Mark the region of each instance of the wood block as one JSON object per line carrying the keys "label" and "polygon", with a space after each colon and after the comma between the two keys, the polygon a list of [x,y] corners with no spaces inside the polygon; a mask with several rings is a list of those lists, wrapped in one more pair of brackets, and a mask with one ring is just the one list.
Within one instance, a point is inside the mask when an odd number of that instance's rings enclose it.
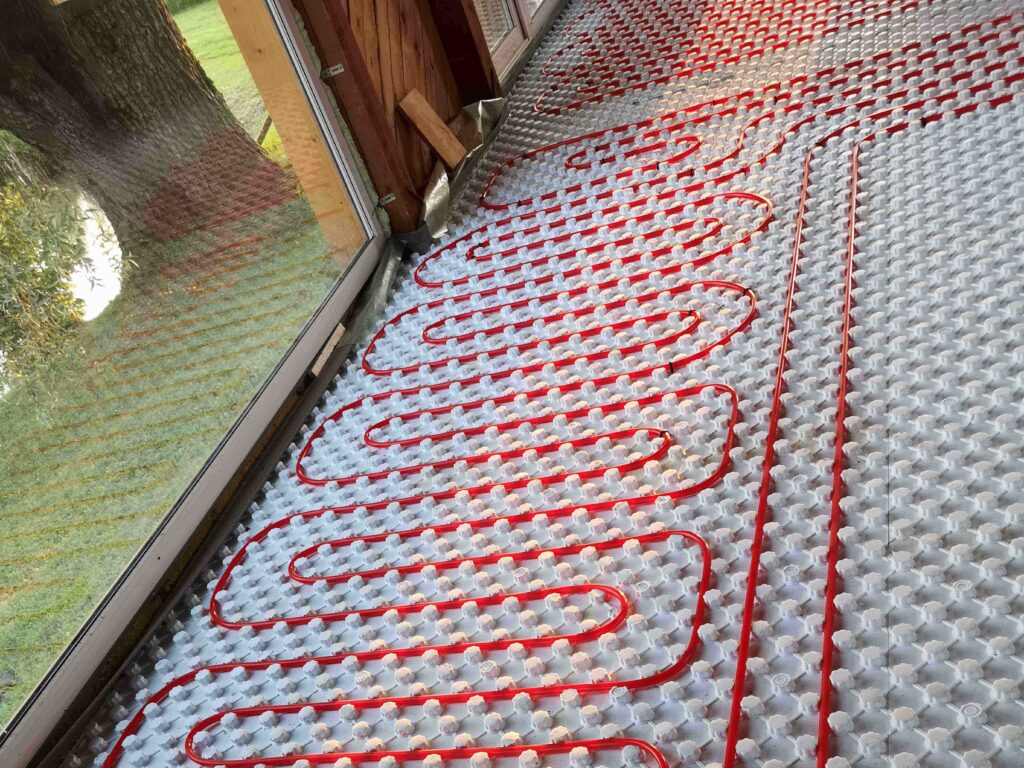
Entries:
{"label": "wood block", "polygon": [[399,102],[399,108],[415,130],[437,154],[448,169],[453,169],[463,160],[467,153],[466,149],[420,92],[414,88]]}

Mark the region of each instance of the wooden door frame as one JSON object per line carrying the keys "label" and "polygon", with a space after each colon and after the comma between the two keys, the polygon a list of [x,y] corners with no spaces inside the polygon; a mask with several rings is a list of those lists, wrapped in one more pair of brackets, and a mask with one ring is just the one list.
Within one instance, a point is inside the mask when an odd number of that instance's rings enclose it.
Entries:
{"label": "wooden door frame", "polygon": [[417,227],[422,206],[400,149],[388,122],[382,102],[376,93],[365,61],[347,16],[338,3],[325,0],[292,0],[301,17],[321,63],[321,77],[336,100],[360,149],[361,154],[379,196],[379,205],[387,211],[394,232],[413,232]]}
{"label": "wooden door frame", "polygon": [[530,38],[528,28],[518,0],[492,0],[502,3],[508,10],[511,15],[510,21],[511,27],[494,51],[489,53],[503,81],[509,72],[513,70],[520,56],[529,43]]}
{"label": "wooden door frame", "polygon": [[567,0],[544,0],[540,9],[531,17],[526,0],[501,0],[506,3],[515,18],[513,32],[518,32],[518,37],[505,40],[493,56],[504,87],[508,87],[515,77],[528,56],[536,46],[538,40],[548,29]]}
{"label": "wooden door frame", "polygon": [[499,76],[484,37],[477,13],[472,0],[428,0],[434,21],[460,91],[460,97],[463,105],[501,96],[503,92]]}
{"label": "wooden door frame", "polygon": [[541,7],[535,14],[531,15],[527,6],[527,0],[514,0],[519,9],[520,15],[528,35],[529,42],[533,42],[536,37],[544,32],[557,13],[564,4],[564,0],[543,0]]}

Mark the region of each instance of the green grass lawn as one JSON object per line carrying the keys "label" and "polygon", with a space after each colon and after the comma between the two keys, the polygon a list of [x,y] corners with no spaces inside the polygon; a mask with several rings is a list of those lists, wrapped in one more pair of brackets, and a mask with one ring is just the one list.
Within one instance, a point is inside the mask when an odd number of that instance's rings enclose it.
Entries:
{"label": "green grass lawn", "polygon": [[[216,0],[207,1],[176,13],[174,19],[190,48],[215,86],[225,99],[229,108],[251,137],[257,138],[267,116],[266,109]],[[262,146],[275,161],[284,164],[285,159],[276,128],[272,126]]]}
{"label": "green grass lawn", "polygon": [[137,274],[100,316],[84,325],[77,340],[79,352],[54,374],[56,383],[41,396],[15,393],[0,402],[0,432],[6,449],[0,453],[0,725],[11,716],[194,475],[336,279],[338,270],[304,200],[296,200],[223,226],[216,237],[190,238],[163,246],[148,274]]}
{"label": "green grass lawn", "polygon": [[259,132],[267,113],[259,93],[253,81],[216,0],[208,1],[176,13],[174,18],[188,45],[215,86],[225,99],[231,111],[251,136],[256,136]]}
{"label": "green grass lawn", "polygon": [[[55,371],[41,392],[13,391],[0,402],[0,714],[0,726],[6,723],[192,478],[337,278],[337,268],[305,201],[294,200],[152,249],[105,312],[83,326],[75,341],[76,352]],[[204,68],[251,135],[259,131],[265,110],[214,0],[182,12],[176,20]]]}

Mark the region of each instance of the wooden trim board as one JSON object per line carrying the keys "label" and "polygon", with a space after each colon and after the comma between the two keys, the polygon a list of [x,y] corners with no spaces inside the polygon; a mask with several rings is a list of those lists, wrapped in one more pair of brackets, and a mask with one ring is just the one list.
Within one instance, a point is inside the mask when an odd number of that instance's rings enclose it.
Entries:
{"label": "wooden trim board", "polygon": [[467,150],[421,93],[414,87],[399,103],[399,109],[422,139],[435,151],[449,171],[458,166],[467,154]]}

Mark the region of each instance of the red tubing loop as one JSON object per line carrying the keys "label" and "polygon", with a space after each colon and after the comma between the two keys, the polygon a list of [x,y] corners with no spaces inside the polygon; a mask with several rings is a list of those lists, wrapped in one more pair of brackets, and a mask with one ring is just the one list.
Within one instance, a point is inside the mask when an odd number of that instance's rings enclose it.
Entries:
{"label": "red tubing loop", "polygon": [[[739,414],[737,393],[725,385],[711,384],[676,389],[613,403],[578,408],[510,422],[490,423],[459,431],[459,436],[470,439],[494,427],[504,430],[521,427],[535,430],[546,425],[572,424],[585,419],[606,418],[622,412],[639,411],[649,406],[668,406],[669,413],[692,397],[710,404],[724,397],[729,411],[718,421],[725,434],[716,440],[720,460],[710,473],[681,488],[658,488],[634,497],[601,499],[553,509],[513,516],[465,521],[386,534],[320,542],[297,553],[290,561],[288,572],[290,579],[298,583],[334,582],[395,577],[432,568],[439,571],[470,566],[478,568],[554,556],[561,559],[614,548],[678,541],[697,547],[701,553],[701,574],[692,615],[690,640],[682,653],[658,673],[631,680],[607,680],[591,683],[580,683],[423,697],[396,697],[393,702],[407,708],[428,699],[438,699],[446,706],[465,702],[477,694],[489,700],[508,700],[520,693],[554,695],[561,691],[575,690],[580,696],[606,693],[617,685],[630,689],[651,686],[675,676],[689,665],[699,644],[698,631],[705,620],[703,598],[711,579],[710,553],[702,537],[687,531],[667,531],[630,537],[620,536],[598,543],[582,543],[537,551],[507,552],[478,558],[464,558],[351,573],[309,575],[304,569],[309,558],[358,545],[409,540],[426,534],[441,535],[463,529],[480,531],[535,519],[544,516],[554,519],[571,515],[594,517],[625,508],[655,504],[661,497],[680,500],[717,484],[727,471]],[[268,630],[280,625],[295,626],[344,619],[356,613],[361,619],[395,610],[399,616],[429,608],[452,611],[469,603],[487,608],[498,603],[497,599],[466,598],[413,605],[388,605],[377,608],[272,618],[252,621],[235,621],[222,616],[221,595],[229,585],[235,568],[258,548],[259,543],[276,532],[292,527],[297,517],[306,520],[363,510],[372,512],[394,504],[409,505],[446,498],[471,497],[495,490],[494,484],[453,488],[401,499],[388,498],[363,505],[314,511],[282,518],[259,532],[236,553],[215,587],[210,606],[210,617],[214,624],[229,629]],[[637,427],[632,429],[590,434],[580,439],[534,446],[534,459],[555,448],[621,443],[627,438],[647,446],[647,451],[616,465],[548,476],[533,477],[502,483],[503,492],[532,482],[563,485],[569,489],[586,478],[646,469],[668,451],[671,434],[661,429]],[[747,327],[755,315],[753,296],[740,286],[721,281],[706,281],[678,286],[661,294],[672,298],[695,290],[732,296],[746,304],[745,310],[734,317],[732,326],[714,329],[709,340],[693,345],[693,349],[665,365],[624,374],[613,373],[600,379],[577,381],[556,389],[561,397],[574,393],[587,394],[587,389],[604,384],[626,384],[636,381],[710,354]],[[239,668],[247,672],[303,667],[312,660],[324,666],[351,657],[362,662],[389,654],[397,658],[423,655],[431,651],[448,654],[465,651],[469,646],[495,650],[519,641],[507,640],[494,645],[487,643],[459,643],[417,648],[359,652],[327,657],[221,664],[197,670],[165,685],[146,705],[157,705],[177,688],[189,684],[204,672],[214,676],[233,674]],[[347,757],[355,761],[377,761],[389,755],[402,760],[419,759],[417,751],[385,752],[358,752],[349,754],[268,756],[238,760],[203,757],[195,741],[196,735],[215,727],[226,717],[238,718],[260,715],[266,712],[286,714],[302,707],[261,707],[224,710],[194,725],[186,740],[186,755],[200,765],[244,766],[290,764],[302,758],[319,764]],[[618,612],[602,625],[590,631],[538,639],[528,644],[549,646],[561,640],[574,643],[586,642],[599,628],[604,634],[618,628],[627,605],[625,595],[619,590],[591,582],[586,593],[601,592],[607,602],[619,606]],[[391,418],[418,424],[422,416],[441,417],[458,407],[465,413],[486,412],[514,402],[516,397],[550,395],[550,388],[483,401],[465,402],[451,406],[418,411]],[[369,446],[404,446],[427,439],[439,441],[454,440],[457,434],[446,431],[388,441],[382,433],[392,422],[383,418],[366,429],[363,436]],[[501,595],[524,601],[541,600],[552,594],[568,596],[577,594],[577,590],[568,587]],[[142,727],[145,709],[131,720],[105,764],[115,766],[125,739]],[[527,457],[530,448],[461,458],[469,466],[497,457],[502,461]],[[480,753],[498,755],[512,754],[490,747],[451,751],[431,749],[423,753],[467,757]],[[305,478],[306,483],[352,485],[378,474],[333,478]],[[692,336],[703,321],[694,310],[685,310],[686,328],[680,336]],[[458,461],[444,460],[430,464],[433,471],[453,469]],[[318,712],[340,708],[341,702],[309,703]],[[306,445],[300,462],[309,457],[314,442],[323,432],[323,424]],[[612,348],[587,356],[586,363],[621,352]],[[422,472],[424,465],[390,469],[400,475]],[[395,393],[382,393],[371,398],[374,402],[389,403]],[[378,698],[358,704],[363,707],[380,706],[386,702]],[[515,379],[521,369],[493,375]],[[576,365],[576,357],[547,364]],[[678,335],[663,344],[666,350],[679,343]],[[604,748],[614,748],[618,740],[600,740]],[[643,295],[630,299],[638,305],[650,297]],[[579,742],[568,745],[578,747],[592,742]],[[647,316],[655,321],[662,313]],[[432,385],[447,388],[449,383]],[[649,483],[639,490],[653,488]],[[348,705],[359,700],[345,700]]]}
{"label": "red tubing loop", "polygon": [[[600,553],[620,549],[638,551],[646,545],[662,543],[677,547],[696,545],[700,552],[701,570],[688,643],[678,657],[654,673],[630,679],[608,679],[591,682],[553,682],[537,686],[511,685],[493,690],[470,690],[454,693],[346,698],[339,701],[303,702],[287,705],[236,708],[209,716],[194,725],[185,740],[185,752],[189,758],[200,765],[251,766],[260,763],[268,765],[289,765],[302,758],[314,763],[334,762],[342,757],[357,762],[378,762],[387,756],[402,760],[422,759],[424,755],[440,753],[438,749],[414,750],[381,750],[269,756],[243,760],[226,760],[222,755],[203,757],[195,745],[196,735],[217,726],[229,715],[240,719],[263,716],[268,712],[281,715],[299,712],[308,706],[314,713],[337,712],[348,706],[358,712],[383,709],[391,703],[405,713],[434,701],[445,707],[464,704],[477,697],[488,703],[511,700],[517,696],[552,697],[571,690],[583,698],[596,694],[605,694],[618,687],[633,690],[652,686],[673,678],[689,665],[699,645],[699,631],[705,611],[703,597],[711,578],[710,552],[702,538],[688,531],[663,531],[626,538],[578,544],[552,549],[495,554],[489,556],[406,566],[398,572],[423,571],[434,566],[438,571],[463,568],[468,561],[476,566],[503,563],[510,568],[519,562],[551,556],[562,558],[576,556],[596,563]],[[510,638],[489,643],[465,643],[441,646],[377,651],[376,656],[423,656],[434,650],[449,656],[475,646],[481,650],[507,649],[514,645],[550,647],[562,641],[591,639],[620,627],[630,613],[627,598],[619,589],[589,583],[581,587],[591,596],[600,596],[617,606],[613,615],[605,622],[577,635],[552,636],[523,640]],[[449,757],[468,757],[478,753],[490,753],[495,747],[475,746],[448,751]],[[574,588],[566,587],[527,593],[532,601],[570,593]],[[373,572],[338,573],[329,579],[344,580],[377,577]],[[447,607],[460,607],[470,602],[481,603],[468,598],[450,602]],[[522,600],[522,596],[501,595],[501,600]],[[406,610],[423,611],[422,605],[409,605]],[[348,654],[348,658],[371,657],[366,654]],[[310,659],[300,659],[304,666]]]}
{"label": "red tubing loop", "polygon": [[[417,284],[432,288],[478,287],[476,291],[449,300],[458,302],[538,285],[562,283],[594,273],[603,273],[647,259],[667,264],[653,264],[638,273],[627,273],[635,284],[655,271],[673,275],[711,261],[749,243],[755,235],[767,229],[772,205],[762,196],[745,192],[726,192],[692,200],[677,201],[687,190],[667,189],[649,197],[625,201],[593,211],[574,211],[568,216],[557,207],[549,212],[556,218],[492,238],[492,243],[468,242],[481,231],[476,230],[444,246],[423,260],[413,273]],[[432,279],[430,273],[444,258],[446,268],[484,264],[491,268],[478,273],[441,280]],[[730,204],[739,222],[725,222],[716,217],[699,216],[703,208],[721,207],[721,203]],[[548,275],[515,280],[523,270],[543,266],[564,267]],[[652,249],[643,247],[640,253],[615,256],[618,251],[652,239],[666,244]],[[710,254],[679,264],[677,251],[711,250]],[[565,245],[565,250],[542,257],[529,258],[530,253],[553,245]],[[752,226],[744,225],[742,213],[752,208],[758,219]],[[652,202],[664,204],[656,214],[642,210]],[[481,289],[480,283],[510,279],[514,281]],[[597,283],[599,290],[607,287],[619,277],[612,275],[609,280]],[[448,298],[429,303],[428,307],[441,306]],[[465,246],[467,251],[460,256],[458,251]]]}
{"label": "red tubing loop", "polygon": [[[659,649],[661,664],[626,677],[550,678],[537,685],[506,681],[432,695],[428,690],[390,697],[375,689],[368,696],[245,707],[227,705],[189,726],[182,755],[198,765],[237,768],[274,765],[485,759],[617,750],[667,768],[665,756],[648,742],[622,737],[533,744],[390,747],[385,743],[315,753],[226,757],[218,744],[231,722],[309,712],[330,714],[448,712],[570,695],[586,700],[658,685],[683,675],[698,652],[712,575],[712,552],[702,537],[691,531],[607,527],[661,505],[667,507],[726,482],[741,410],[738,392],[723,383],[672,383],[673,374],[724,349],[757,315],[753,292],[727,279],[694,279],[687,273],[748,245],[773,222],[772,205],[760,194],[716,189],[776,155],[797,131],[840,116],[867,113],[817,142],[908,112],[931,110],[967,93],[985,98],[953,114],[1012,98],[992,91],[1023,79],[1015,74],[970,86],[966,82],[983,57],[955,38],[993,27],[981,40],[994,40],[1011,21],[1008,15],[932,39],[945,53],[916,44],[818,73],[826,84],[804,77],[540,148],[498,168],[484,193],[486,199],[507,167],[564,147],[569,171],[600,171],[618,150],[641,166],[497,207],[538,206],[467,233],[429,255],[414,271],[418,285],[466,292],[423,303],[391,318],[372,339],[361,360],[365,373],[388,377],[396,387],[347,404],[312,430],[296,461],[296,476],[304,484],[344,489],[352,504],[291,514],[266,525],[235,553],[213,589],[208,612],[214,627],[244,633],[275,631],[281,627],[321,632],[329,623],[372,620],[436,624],[465,611],[487,623],[508,606],[555,605],[587,618],[541,633],[528,626],[475,642],[460,632],[438,642],[352,649],[329,655],[226,663],[201,667],[166,684],[129,720],[103,765],[113,768],[154,707],[188,685],[225,687],[249,675],[271,678],[290,668],[321,676],[333,665],[385,664],[533,648],[587,655],[595,642],[646,620],[631,586],[610,584],[617,560],[667,562],[683,586],[675,605],[689,633],[685,644]],[[811,165],[807,154],[751,550],[724,768],[735,766],[760,564],[780,421]],[[853,253],[850,237],[823,647],[818,762],[827,759],[838,564],[842,458]],[[254,617],[241,614],[246,575],[234,573],[243,562],[274,569],[260,545],[273,538],[292,552],[281,579],[314,591],[303,614],[271,608]],[[332,538],[328,529],[340,518],[416,508],[430,515],[436,502],[451,499],[461,510],[444,521],[388,532]],[[675,423],[690,407],[714,414],[715,433],[696,436],[704,448],[686,474],[658,475],[659,460],[682,448],[657,413]],[[376,415],[361,437],[376,462],[369,472],[353,459],[339,468],[316,448],[329,430],[347,428],[365,406]],[[598,541],[556,535],[550,545],[486,548],[518,527],[568,519],[590,526]],[[316,596],[317,586],[379,584],[394,588],[399,597],[368,607],[336,606]],[[732,150],[704,160],[701,124],[754,111]],[[503,497],[525,488],[552,491],[558,499],[551,507],[488,516],[481,499]],[[577,563],[584,581],[552,586],[531,583],[527,567],[549,568],[558,561]],[[744,141],[754,130],[792,114],[777,140],[755,158],[743,159]],[[481,595],[452,590],[449,573],[475,575]],[[475,387],[505,381],[503,394],[473,398]],[[433,586],[437,600],[399,589],[414,582]],[[385,344],[398,344],[398,367],[379,362]],[[441,260],[463,269],[453,278],[432,277]],[[365,563],[367,551],[376,558],[369,568],[346,568],[349,552]],[[565,371],[565,382],[544,384],[532,374]],[[598,387],[613,387],[613,402],[592,403]],[[598,477],[616,491],[594,496],[587,490]],[[462,539],[485,553],[465,556],[452,542]],[[640,328],[641,342],[619,343],[620,332]],[[436,556],[409,555],[414,545],[435,546]],[[983,70],[992,76],[1016,61],[994,61]],[[494,580],[524,571],[518,587]],[[855,226],[856,151],[850,227]],[[410,493],[396,496],[380,490],[396,484]],[[595,212],[582,209],[596,199],[609,204]],[[556,453],[567,460],[560,470],[547,460]],[[1016,39],[997,50],[1003,56],[1020,46]],[[234,578],[243,588],[240,598],[229,594]],[[654,175],[630,185],[637,171]],[[605,450],[611,461],[590,457]]]}
{"label": "red tubing loop", "polygon": [[[690,621],[690,640],[681,653],[655,673],[632,679],[568,683],[493,691],[480,691],[425,697],[396,697],[393,702],[404,708],[437,698],[447,706],[466,702],[476,694],[494,701],[509,700],[519,693],[549,696],[571,690],[582,696],[605,694],[616,686],[631,689],[652,686],[673,678],[688,667],[699,645],[698,631],[705,620],[703,597],[711,579],[711,555],[703,538],[689,531],[667,531],[632,536],[618,535],[606,541],[574,544],[540,551],[504,552],[494,555],[392,567],[360,573],[308,574],[307,561],[357,545],[406,541],[426,534],[443,536],[460,530],[483,531],[544,516],[553,519],[574,515],[597,519],[606,514],[653,505],[663,497],[669,502],[686,498],[717,484],[727,472],[739,416],[738,396],[732,388],[717,383],[677,388],[668,387],[652,394],[597,405],[589,403],[536,416],[495,422],[489,418],[507,406],[553,396],[551,387],[514,392],[489,400],[467,401],[395,415],[375,422],[362,433],[368,448],[406,447],[427,440],[441,444],[478,437],[493,428],[501,432],[525,428],[528,433],[549,427],[554,431],[577,424],[592,425],[588,435],[568,439],[555,433],[556,440],[511,450],[465,455],[423,464],[397,466],[376,472],[327,477],[311,476],[305,469],[317,440],[325,433],[326,422],[313,431],[296,464],[303,482],[353,488],[382,479],[420,475],[426,469],[435,473],[470,472],[496,458],[499,463],[543,460],[544,454],[567,446],[573,450],[600,445],[634,447],[624,460],[598,467],[574,466],[571,472],[525,476],[500,483],[502,493],[533,483],[561,487],[570,505],[522,515],[464,521],[385,534],[319,542],[301,549],[290,561],[287,574],[293,583],[340,582],[355,579],[385,579],[434,568],[436,572],[469,566],[477,569],[553,556],[562,559],[638,544],[647,547],[676,540],[698,548],[701,554],[701,574]],[[577,316],[585,319],[597,311],[631,312],[630,326],[643,321],[653,328],[671,312],[678,314],[684,330],[662,335],[652,334],[645,345],[663,351],[667,363],[651,367],[628,366],[634,347],[602,346],[591,352],[465,378],[457,382],[436,382],[427,386],[372,395],[368,400],[385,408],[403,397],[430,392],[449,392],[453,383],[469,386],[487,376],[492,380],[524,381],[523,374],[546,367],[593,369],[594,363],[604,359],[628,369],[625,374],[614,370],[600,378],[578,379],[555,388],[556,402],[587,397],[597,386],[614,385],[628,395],[631,383],[650,379],[667,382],[664,376],[727,345],[731,338],[748,327],[756,312],[752,292],[728,281],[705,280],[681,284],[578,309]],[[347,507],[317,510],[277,520],[254,536],[237,552],[218,581],[210,601],[210,617],[214,624],[228,629],[269,630],[279,625],[298,626],[343,619],[354,613],[365,617],[393,610],[400,614],[424,610],[424,605],[389,605],[379,608],[238,621],[223,615],[222,598],[238,565],[257,551],[263,539],[290,528],[298,518],[307,521],[361,510],[371,512],[397,504],[403,506],[450,498],[470,498],[494,492],[499,485],[450,482],[442,489],[403,498],[387,498]],[[728,410],[715,421],[723,435],[712,438],[711,449],[719,458],[712,468],[681,487],[671,487],[654,473],[659,459],[671,450],[672,433],[661,428],[636,426],[625,429],[602,430],[599,425],[621,413],[640,413],[654,406],[673,416],[691,400],[706,408],[724,402]],[[195,742],[197,734],[213,729],[229,715],[232,719],[253,716],[269,711],[284,714],[298,710],[294,707],[261,707],[224,710],[195,724],[186,740],[186,756],[200,765],[243,766],[289,764],[300,759],[321,763],[348,757],[354,761],[380,760],[391,753],[376,751],[350,754],[267,756],[236,761],[204,757]],[[725,326],[715,326],[690,307],[666,308],[664,302],[699,294],[730,299],[737,307]],[[589,478],[617,475],[627,480],[631,474],[645,475],[640,485],[622,482],[623,495],[590,499],[573,491]],[[428,425],[459,408],[462,415],[481,415],[481,424],[455,432],[443,429],[409,437],[410,431],[428,417]],[[250,672],[307,665],[309,657],[283,661],[249,662],[213,666],[205,669],[212,676],[231,674],[238,668]],[[770,206],[759,196],[737,194],[736,199],[757,213],[756,226],[763,229],[770,218]],[[422,656],[432,650],[446,654],[464,652],[466,642],[387,652],[397,657]],[[108,766],[115,765],[126,738],[138,731],[144,720],[144,710],[132,719],[106,761]],[[429,350],[452,340],[439,332],[447,323],[441,317],[421,333]],[[378,375],[408,375],[404,370],[375,369],[372,362],[383,330],[365,352],[363,368]],[[486,609],[498,601],[467,597],[454,601],[433,601],[436,610],[453,610],[471,602]],[[158,705],[172,691],[195,680],[201,669],[168,683],[148,704]],[[384,651],[367,651],[314,659],[319,664],[333,664],[353,655],[359,661],[380,657]],[[625,594],[594,582],[608,603],[620,606],[619,614],[626,610]],[[501,756],[500,748],[489,747],[449,752],[432,748],[426,753],[468,757],[481,752]],[[528,591],[515,594],[520,601],[541,600],[550,594],[575,595],[573,590],[558,588],[554,591]],[[555,333],[522,345],[527,351],[573,338],[565,333]],[[464,367],[468,361],[439,358],[420,365],[444,371]],[[535,641],[548,647],[561,639],[574,644],[585,643],[591,635],[578,633]],[[621,323],[614,322],[574,333],[587,339],[621,327]],[[584,291],[574,290],[533,299],[537,302],[589,297]],[[664,270],[629,276],[626,284],[633,287],[660,277]],[[327,420],[333,423],[365,402],[353,402]],[[317,712],[340,708],[342,704],[336,701],[310,704]],[[442,303],[432,302],[440,311],[469,299],[455,297]],[[722,243],[704,261],[731,251],[732,243]],[[601,628],[604,635],[618,627],[622,619],[613,617]],[[407,750],[390,754],[397,759],[413,760],[419,753]],[[515,642],[511,639],[498,644],[472,643],[474,647],[498,649]],[[553,326],[566,320],[566,314],[545,315],[545,321]],[[498,360],[507,356],[508,350],[502,345],[487,351]],[[657,298],[664,303],[659,311],[643,311]],[[499,337],[498,326],[483,335],[483,342]],[[358,705],[381,707],[383,700],[376,698]],[[617,740],[601,740],[605,748],[615,748]],[[486,310],[491,315],[499,315],[506,305]],[[617,279],[597,284],[621,288]],[[464,318],[461,313],[448,318],[456,325]],[[526,330],[521,323],[512,323],[512,332]],[[404,435],[398,439],[385,436],[387,430]],[[704,338],[697,333],[706,326]],[[750,234],[737,237],[744,242]]]}
{"label": "red tubing loop", "polygon": [[[720,42],[699,41],[684,51],[676,50],[670,33],[668,42],[651,46],[648,40],[630,42],[625,35],[621,54],[616,55],[617,45],[606,58],[601,51],[602,63],[596,64],[597,70],[586,70],[587,64],[578,65],[563,74],[549,66],[548,73],[555,80],[538,97],[534,106],[536,112],[548,115],[560,115],[589,104],[624,95],[630,92],[710,72],[722,67],[786,50],[790,47],[916,9],[933,0],[909,0],[899,5],[886,2],[858,2],[859,9],[836,10],[851,3],[834,6],[830,0],[819,0],[808,5],[826,7],[825,16],[820,18],[804,15],[807,25],[793,26],[769,20],[761,25],[744,24],[732,40],[722,43],[712,22],[708,24],[708,34]],[[564,103],[549,106],[545,102],[565,93],[569,100]],[[768,30],[776,33],[764,35]]]}
{"label": "red tubing loop", "polygon": [[[510,450],[471,454],[427,463],[383,469],[377,472],[344,477],[316,478],[306,481],[316,485],[334,484],[340,487],[356,483],[359,478],[392,480],[392,475],[419,475],[426,469],[436,470],[454,468],[462,470],[456,474],[471,480],[473,476],[467,469],[479,465],[490,465],[495,458],[502,462],[527,457],[530,465],[537,467],[542,456],[563,451],[562,445],[574,448],[597,446],[603,442],[611,445],[626,444],[634,448],[628,460],[611,464],[603,462],[589,470],[584,463],[553,475],[525,476],[503,481],[501,485],[507,490],[524,487],[535,479],[542,485],[562,483],[573,474],[582,481],[603,476],[609,468],[625,473],[640,469],[667,454],[673,436],[663,429],[644,427],[604,431],[608,416],[628,410],[642,409],[646,405],[662,405],[704,392],[721,392],[734,402],[735,394],[729,387],[708,386],[674,390],[610,405],[587,405],[576,410],[558,412],[532,418],[520,418],[451,431],[440,432],[403,439],[375,441],[374,447],[402,446],[421,443],[428,439],[435,443],[461,436],[471,438],[495,429],[500,433],[521,430],[536,435],[536,427],[552,425],[548,439],[560,438],[558,424],[569,422],[594,425],[583,438],[561,438],[556,442],[543,442]],[[496,407],[514,402],[526,392],[500,398],[414,412],[395,417],[398,422],[419,421],[422,416],[437,416],[447,414],[458,408],[467,413],[482,411],[486,416],[488,403]],[[446,489],[433,491],[430,495],[435,499],[454,498],[461,490],[475,496],[488,493],[495,483],[478,486],[459,485],[449,482]],[[559,387],[559,394],[564,395],[580,391],[586,381],[572,387]],[[385,427],[388,421],[383,420],[367,429],[365,435]],[[390,424],[397,431],[407,431],[402,424]],[[420,497],[399,500],[402,503],[419,501]],[[748,315],[742,323],[745,328],[752,316]]]}
{"label": "red tubing loop", "polygon": [[[511,753],[495,747],[448,750],[381,750],[323,754],[298,754],[235,760],[200,755],[195,743],[198,734],[218,725],[224,719],[295,713],[309,706],[317,713],[338,711],[349,706],[359,711],[382,708],[391,703],[405,710],[435,701],[444,706],[465,704],[478,695],[486,701],[506,701],[520,695],[555,695],[568,690],[580,694],[605,693],[618,686],[630,690],[657,684],[674,676],[689,664],[699,644],[698,631],[704,620],[703,596],[711,581],[711,556],[704,539],[687,531],[666,531],[561,547],[408,565],[398,569],[400,573],[432,571],[431,578],[446,570],[465,568],[467,561],[477,567],[493,564],[508,568],[524,561],[576,557],[588,562],[599,562],[600,553],[621,549],[634,556],[643,547],[662,543],[677,551],[692,545],[699,550],[700,574],[696,581],[689,640],[679,657],[655,674],[632,679],[510,688],[488,691],[469,691],[451,694],[366,698],[238,708],[222,711],[203,719],[192,727],[185,741],[185,755],[196,764],[233,766],[290,765],[303,758],[313,764],[334,763],[342,757],[357,762],[377,762],[389,756],[408,761],[434,754],[453,758],[485,753],[497,758],[531,749],[536,751],[584,746],[610,748],[636,742],[632,740],[572,742],[566,745],[521,745]],[[437,655],[442,658],[471,651],[493,651],[519,648],[549,648],[565,642],[583,643],[614,632],[622,627],[631,613],[628,598],[620,589],[597,583],[588,583],[514,593],[352,610],[332,615],[297,617],[298,621],[396,615],[396,619],[415,613],[432,613],[434,619],[443,612],[471,607],[475,609],[579,597],[607,606],[610,610],[605,620],[582,625],[578,632],[477,642],[465,641],[434,645],[344,653],[324,657],[228,663],[201,668],[170,681],[147,701],[147,709],[200,678],[204,685],[228,674],[237,680],[239,672],[250,673],[298,668],[322,670],[333,664]],[[335,581],[380,578],[392,568],[380,571],[344,572],[326,577]],[[138,729],[145,716],[141,710],[129,724],[106,764],[116,763],[124,737]],[[334,549],[374,540],[378,537],[356,537],[329,543]],[[227,625],[265,628],[277,621]],[[307,550],[294,558],[293,563],[312,554]],[[399,534],[405,539],[422,531],[412,531]],[[501,525],[500,519],[475,522]]]}

